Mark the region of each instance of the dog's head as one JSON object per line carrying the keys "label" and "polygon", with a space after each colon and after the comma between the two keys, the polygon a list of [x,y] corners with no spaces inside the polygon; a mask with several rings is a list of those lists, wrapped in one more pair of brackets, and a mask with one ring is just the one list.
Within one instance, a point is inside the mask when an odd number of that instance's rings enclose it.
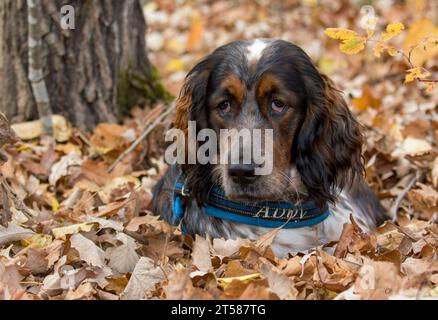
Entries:
{"label": "dog's head", "polygon": [[[295,45],[281,40],[236,41],[217,49],[194,67],[188,75],[178,100],[175,127],[187,131],[188,121],[196,121],[197,130],[208,128],[215,130],[219,138],[221,129],[251,129],[272,130],[272,141],[264,140],[272,145],[272,153],[264,147],[265,155],[273,159],[272,173],[265,175],[254,174],[259,165],[252,161],[248,164],[196,164],[183,166],[195,194],[216,183],[222,186],[228,197],[244,201],[277,200],[291,200],[299,193],[303,193],[321,206],[336,199],[336,192],[352,180],[355,174],[362,173],[361,152],[362,140],[358,124],[350,112],[345,102],[330,80],[319,72],[304,51]],[[235,146],[223,147],[218,140],[220,156],[228,155]]]}

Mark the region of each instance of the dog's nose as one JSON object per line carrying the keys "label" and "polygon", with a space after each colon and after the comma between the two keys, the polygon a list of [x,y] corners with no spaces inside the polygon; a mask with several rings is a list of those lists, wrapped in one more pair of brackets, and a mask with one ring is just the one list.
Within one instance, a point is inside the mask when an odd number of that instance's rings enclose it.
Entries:
{"label": "dog's nose", "polygon": [[255,174],[255,167],[257,167],[253,164],[231,164],[229,168],[229,174],[232,179],[235,183],[249,184],[255,181],[257,177]]}

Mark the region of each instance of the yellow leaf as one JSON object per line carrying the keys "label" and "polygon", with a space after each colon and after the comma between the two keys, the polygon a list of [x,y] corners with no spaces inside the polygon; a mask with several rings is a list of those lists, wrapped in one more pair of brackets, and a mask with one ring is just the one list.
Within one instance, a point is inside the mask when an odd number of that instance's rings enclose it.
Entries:
{"label": "yellow leaf", "polygon": [[50,235],[44,234],[35,234],[30,237],[22,240],[21,241],[21,245],[25,247],[30,246],[33,248],[43,248],[51,244],[53,239],[54,238]]}
{"label": "yellow leaf", "polygon": [[106,291],[114,292],[114,293],[119,295],[123,292],[127,285],[129,281],[125,274],[121,276],[115,276],[107,278],[106,279],[108,283],[108,284],[105,288]]}
{"label": "yellow leaf", "polygon": [[356,54],[363,50],[365,48],[366,40],[368,40],[364,37],[352,37],[354,38],[350,38],[343,40],[341,45],[340,46],[340,50],[345,53],[348,54]]}
{"label": "yellow leaf", "polygon": [[386,51],[390,56],[394,56],[397,54],[398,50],[393,46],[388,45],[380,41],[380,42],[377,43],[373,49],[374,55],[378,58],[380,58],[382,53],[386,50]]}
{"label": "yellow leaf", "polygon": [[331,38],[339,40],[345,40],[353,38],[358,36],[356,32],[352,30],[341,28],[328,28],[326,29],[325,29],[324,33]]}
{"label": "yellow leaf", "polygon": [[260,273],[256,273],[252,274],[235,277],[219,278],[216,279],[221,287],[225,289],[233,280],[239,280],[237,281],[247,282],[253,280],[259,279],[261,275]]}
{"label": "yellow leaf", "polygon": [[396,23],[392,23],[387,25],[386,30],[387,31],[382,33],[382,37],[384,41],[387,41],[398,35],[404,30],[404,26],[402,23],[398,22]]}
{"label": "yellow leaf", "polygon": [[56,239],[59,239],[66,240],[66,235],[74,234],[82,231],[87,232],[93,229],[94,226],[98,224],[94,223],[81,223],[79,224],[75,224],[64,227],[56,228],[52,229],[52,232]]}
{"label": "yellow leaf", "polygon": [[373,49],[374,55],[378,58],[382,57],[381,56],[381,53],[383,53],[385,49],[386,45],[382,42],[378,42],[374,47]]}
{"label": "yellow leaf", "polygon": [[60,205],[58,201],[53,193],[47,192],[44,196],[46,203],[50,205],[52,207],[52,211],[56,212],[57,211],[58,211]]}
{"label": "yellow leaf", "polygon": [[27,145],[22,145],[18,147],[17,150],[19,151],[23,151],[30,150],[30,147]]}
{"label": "yellow leaf", "polygon": [[432,81],[426,81],[428,82],[424,82],[426,86],[426,92],[433,92],[436,87],[436,82]]}
{"label": "yellow leaf", "polygon": [[165,66],[166,70],[170,72],[174,72],[183,71],[184,69],[184,64],[182,60],[180,59],[173,59]]}
{"label": "yellow leaf", "polygon": [[396,48],[393,46],[387,46],[387,53],[391,56],[396,56],[398,52],[397,48]]}
{"label": "yellow leaf", "polygon": [[[25,140],[31,140],[37,138],[41,135],[42,130],[41,123],[38,119],[34,121],[24,122],[11,125],[12,128],[20,139]],[[70,124],[68,122],[63,116],[59,115],[52,115],[52,121],[54,136],[57,142],[64,142],[68,141],[72,133],[72,129]]]}
{"label": "yellow leaf", "polygon": [[75,152],[80,156],[82,156],[82,154],[81,150],[78,146],[71,143],[66,143],[68,144],[57,144],[55,147],[55,151],[61,152],[66,155],[70,153],[70,151],[74,151]]}
{"label": "yellow leaf", "polygon": [[[408,54],[412,49],[411,56],[411,61],[414,66],[420,66],[424,64],[424,62],[429,60],[435,57],[438,53],[438,47],[436,43],[436,37],[438,37],[438,29],[431,20],[427,19],[420,19],[412,24],[409,29],[403,44],[403,50]],[[424,43],[425,39],[427,43]],[[427,41],[428,39],[431,41]]]}
{"label": "yellow leaf", "polygon": [[406,71],[407,73],[405,77],[405,83],[411,82],[416,79],[419,79],[424,78],[430,75],[430,73],[425,69],[421,67],[415,67],[417,68],[412,68]]}
{"label": "yellow leaf", "polygon": [[182,54],[185,50],[186,48],[182,42],[177,39],[170,39],[165,43],[166,49],[169,49],[179,54]]}

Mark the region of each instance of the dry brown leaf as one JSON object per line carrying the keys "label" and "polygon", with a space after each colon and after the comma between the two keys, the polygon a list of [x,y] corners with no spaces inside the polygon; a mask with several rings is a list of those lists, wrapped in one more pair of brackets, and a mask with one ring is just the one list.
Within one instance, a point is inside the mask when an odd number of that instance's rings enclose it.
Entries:
{"label": "dry brown leaf", "polygon": [[438,192],[431,187],[422,183],[417,183],[418,189],[414,189],[408,192],[408,197],[409,199],[415,207],[421,209],[434,207],[438,205]]}
{"label": "dry brown leaf", "polygon": [[193,251],[192,253],[193,265],[197,267],[199,269],[198,270],[207,272],[211,270],[212,266],[210,254],[210,244],[208,240],[198,235],[196,235],[195,240],[193,244]]}
{"label": "dry brown leaf", "polygon": [[23,278],[24,277],[20,274],[16,265],[4,265],[0,260],[0,286],[3,290],[3,294],[5,297],[5,299],[10,299],[12,295],[23,290],[23,289],[20,283]]}
{"label": "dry brown leaf", "polygon": [[369,251],[374,251],[376,244],[377,240],[375,235],[370,235],[363,232],[350,215],[351,224],[344,224],[343,230],[341,234],[340,238],[335,250],[334,255],[341,258],[344,257],[347,253],[351,253],[358,252],[363,253]]}
{"label": "dry brown leaf", "polygon": [[77,250],[81,259],[87,263],[92,266],[103,267],[105,266],[105,252],[100,248],[95,245],[94,242],[88,239],[82,235],[78,233],[71,235],[70,239],[71,247]]}
{"label": "dry brown leaf", "polygon": [[391,262],[375,262],[368,259],[359,271],[359,275],[355,283],[355,291],[364,299],[384,299],[399,291],[401,282],[401,277],[399,276],[397,268]]}
{"label": "dry brown leaf", "polygon": [[153,260],[149,258],[145,257],[141,257],[134,269],[130,279],[121,297],[122,300],[144,299],[147,293],[155,288],[155,285],[160,282],[164,279],[164,275],[162,269],[158,266],[156,266]]}
{"label": "dry brown leaf", "polygon": [[177,268],[173,270],[169,275],[168,273],[168,279],[167,283],[163,287],[166,297],[166,299],[171,300],[181,300],[187,298],[186,293],[189,287],[193,287],[190,276],[189,275],[190,273],[188,269],[185,269],[177,265]]}
{"label": "dry brown leaf", "polygon": [[270,290],[278,296],[282,300],[287,299],[291,299],[295,300],[297,298],[298,292],[293,281],[285,275],[274,270],[272,265],[266,261],[261,267],[260,272],[267,278]]}
{"label": "dry brown leaf", "polygon": [[23,228],[18,226],[13,223],[9,223],[7,228],[4,227],[0,225],[0,245],[6,244],[12,242],[21,240],[33,235],[34,233],[32,230]]}
{"label": "dry brown leaf", "polygon": [[53,229],[52,232],[56,239],[66,240],[66,236],[80,232],[87,232],[93,229],[93,227],[97,224],[89,222],[85,222],[87,223],[74,224],[63,227]]}
{"label": "dry brown leaf", "polygon": [[67,300],[92,300],[93,296],[96,292],[96,291],[90,283],[87,282],[82,284],[75,290],[69,290],[65,298]]}
{"label": "dry brown leaf", "polygon": [[119,233],[115,238],[123,243],[123,244],[116,247],[106,249],[106,258],[109,260],[108,265],[114,270],[122,274],[132,272],[136,266],[140,258],[136,251],[136,244],[133,238],[130,237],[123,233]]}
{"label": "dry brown leaf", "polygon": [[248,239],[231,239],[215,238],[212,245],[213,255],[215,255],[221,257],[227,257],[231,256],[236,253],[238,253],[240,248],[245,246],[249,246],[250,242]]}
{"label": "dry brown leaf", "polygon": [[83,160],[80,157],[76,152],[72,151],[70,153],[62,157],[57,163],[53,164],[49,178],[49,181],[50,185],[55,186],[59,179],[70,174],[70,168],[72,167],[76,167],[81,165]]}

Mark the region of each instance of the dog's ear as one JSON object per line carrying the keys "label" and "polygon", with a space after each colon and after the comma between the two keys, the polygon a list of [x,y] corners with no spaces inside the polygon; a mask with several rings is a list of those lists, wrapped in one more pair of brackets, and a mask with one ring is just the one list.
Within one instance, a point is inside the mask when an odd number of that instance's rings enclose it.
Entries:
{"label": "dog's ear", "polygon": [[205,115],[205,109],[207,90],[208,76],[209,78],[210,71],[207,67],[208,60],[206,59],[196,65],[188,74],[183,85],[176,103],[176,113],[174,123],[174,127],[184,131],[187,133],[188,125],[188,121],[197,121],[197,126],[202,125]]}
{"label": "dog's ear", "polygon": [[187,177],[188,185],[193,190],[189,198],[196,196],[199,203],[201,203],[202,190],[211,173],[207,166],[200,166],[198,163],[194,164],[188,164],[188,146],[190,142],[188,134],[188,121],[195,121],[197,132],[206,126],[207,117],[206,110],[207,90],[209,77],[212,69],[212,65],[211,58],[207,57],[196,65],[188,74],[181,90],[179,97],[176,102],[176,113],[174,123],[174,127],[183,131],[185,136],[186,162],[181,167]]}
{"label": "dog's ear", "polygon": [[307,188],[312,199],[320,206],[328,202],[335,202],[337,194],[342,188],[353,182],[354,177],[358,174],[363,174],[363,168],[361,155],[362,139],[360,126],[351,113],[340,93],[328,77],[320,73],[312,66],[311,70],[307,70],[303,75],[307,98],[307,107],[303,122],[294,144],[294,157],[296,166],[303,182]]}

